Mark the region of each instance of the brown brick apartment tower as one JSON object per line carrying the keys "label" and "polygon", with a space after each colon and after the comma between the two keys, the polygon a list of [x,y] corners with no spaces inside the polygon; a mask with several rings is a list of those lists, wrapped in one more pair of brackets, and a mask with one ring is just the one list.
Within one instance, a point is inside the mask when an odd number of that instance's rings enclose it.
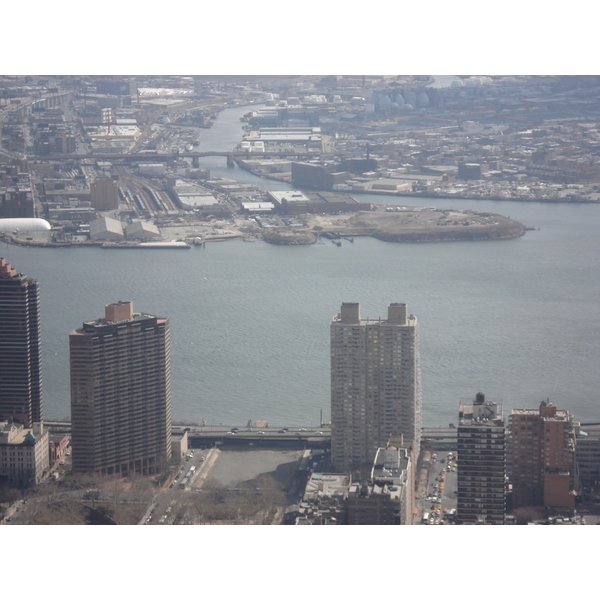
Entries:
{"label": "brown brick apartment tower", "polygon": [[171,457],[170,348],[168,319],[146,314],[133,313],[133,303],[120,301],[105,306],[105,318],[83,323],[83,327],[70,333],[71,400],[73,472],[105,475],[138,473],[146,475],[162,471]]}
{"label": "brown brick apartment tower", "polygon": [[39,283],[16,271],[4,258],[0,258],[0,420],[11,418],[24,424],[28,429],[35,422],[41,422],[43,417],[42,395],[40,325]]}
{"label": "brown brick apartment tower", "polygon": [[572,415],[564,410],[560,410],[552,403],[543,401],[538,409],[513,409],[509,418],[512,444],[511,459],[511,475],[513,490],[513,509],[533,506],[564,510],[571,515],[575,508],[575,429]]}

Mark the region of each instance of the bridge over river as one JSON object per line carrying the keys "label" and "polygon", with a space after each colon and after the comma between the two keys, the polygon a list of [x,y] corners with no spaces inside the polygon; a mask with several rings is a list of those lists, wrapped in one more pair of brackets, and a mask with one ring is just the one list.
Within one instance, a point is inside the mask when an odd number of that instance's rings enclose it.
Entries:
{"label": "bridge over river", "polygon": [[118,153],[96,154],[53,154],[37,157],[42,160],[88,160],[111,161],[144,162],[152,161],[161,162],[167,162],[182,158],[191,158],[193,166],[198,167],[200,158],[215,156],[220,156],[226,158],[228,166],[232,166],[238,160],[244,160],[266,158],[293,158],[306,159],[319,156],[319,152],[315,150],[300,151],[291,149],[283,150],[262,152],[220,151],[205,151],[201,152],[187,151],[175,153],[128,153],[124,154]]}

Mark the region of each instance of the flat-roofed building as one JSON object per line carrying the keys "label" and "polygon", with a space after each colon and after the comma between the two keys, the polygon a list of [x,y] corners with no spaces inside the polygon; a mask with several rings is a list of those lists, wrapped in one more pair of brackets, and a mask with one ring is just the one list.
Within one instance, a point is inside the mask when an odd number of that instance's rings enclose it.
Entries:
{"label": "flat-roofed building", "polygon": [[270,202],[242,202],[242,209],[248,214],[264,214],[273,212],[275,207],[274,203]]}
{"label": "flat-roofed building", "polygon": [[506,471],[505,446],[505,427],[502,414],[502,405],[486,400],[484,393],[477,393],[475,401],[471,404],[467,403],[459,405],[459,415],[457,433],[457,520],[463,524],[484,524],[501,525],[505,523],[505,475]]}
{"label": "flat-roofed building", "polygon": [[139,174],[147,175],[153,177],[164,177],[166,174],[166,168],[164,164],[160,163],[146,163],[142,164],[140,163],[138,167]]}
{"label": "flat-roofed building", "polygon": [[133,313],[133,303],[120,301],[105,306],[105,318],[84,322],[83,326],[70,334],[72,444],[73,472],[103,475],[139,473],[146,475],[163,471],[171,456],[170,346],[168,318],[141,313]]}
{"label": "flat-roofed building", "polygon": [[313,472],[307,481],[302,501],[299,506],[298,516],[296,520],[296,525],[333,525],[344,524],[346,517],[346,500],[351,482],[351,476],[347,474]]}
{"label": "flat-roofed building", "polygon": [[294,144],[301,144],[306,147],[322,149],[322,136],[320,127],[280,127],[266,128],[264,127],[258,130],[252,130],[244,135],[244,140],[251,143],[262,142],[265,144],[283,144],[287,145]]}
{"label": "flat-roofed building", "polygon": [[302,162],[291,162],[291,179],[294,185],[322,190],[332,190],[335,185],[340,184],[347,180],[350,176],[349,172],[342,171],[338,171],[339,165]]}
{"label": "flat-roofed building", "polygon": [[273,201],[274,205],[283,212],[287,214],[292,213],[298,214],[311,212],[310,207],[311,199],[301,191],[297,190],[291,190],[289,191],[267,191],[268,198]]}
{"label": "flat-roofed building", "polygon": [[116,181],[110,178],[101,178],[92,182],[90,186],[90,198],[91,206],[97,210],[104,211],[118,209],[119,203],[118,185]]}
{"label": "flat-roofed building", "polygon": [[391,446],[378,449],[372,469],[370,482],[364,485],[356,485],[352,487],[347,499],[348,511],[348,525],[412,525],[413,499],[413,469],[408,449]]}
{"label": "flat-roofed building", "polygon": [[594,423],[592,424],[582,424],[577,428],[576,443],[576,460],[579,479],[583,488],[584,495],[589,494],[600,482],[600,423]]}
{"label": "flat-roofed building", "polygon": [[341,310],[333,319],[330,327],[331,347],[331,397],[332,463],[341,471],[370,468],[379,448],[387,446],[391,436],[403,436],[404,445],[411,448],[412,458],[418,456],[421,431],[421,382],[417,317],[407,314],[406,303],[389,303],[387,319],[361,319],[359,303],[342,303]]}
{"label": "flat-roofed building", "polygon": [[575,506],[575,426],[572,415],[564,410],[560,410],[552,403],[543,401],[538,409],[513,409],[510,416],[512,505],[513,509],[533,506],[567,510],[572,514]]}
{"label": "flat-roofed building", "polygon": [[324,191],[317,192],[313,191],[309,192],[303,192],[298,190],[280,191],[274,191],[272,190],[267,192],[267,197],[274,203],[276,208],[281,212],[285,214],[291,214],[326,213],[351,212],[363,210],[370,210],[371,205],[366,203],[361,203],[348,194],[338,192]]}
{"label": "flat-roofed building", "polygon": [[29,427],[35,422],[41,422],[43,418],[42,389],[41,340],[39,283],[14,269],[4,258],[0,258],[0,420],[13,419]]}

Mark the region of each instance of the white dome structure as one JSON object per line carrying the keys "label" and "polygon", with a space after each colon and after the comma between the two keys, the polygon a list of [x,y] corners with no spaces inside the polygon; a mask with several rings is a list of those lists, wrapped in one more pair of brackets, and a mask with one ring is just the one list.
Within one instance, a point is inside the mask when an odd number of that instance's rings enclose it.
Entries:
{"label": "white dome structure", "polygon": [[50,223],[44,219],[36,218],[2,218],[0,221],[0,232],[24,231],[28,231],[32,232],[37,231],[47,231],[51,229]]}

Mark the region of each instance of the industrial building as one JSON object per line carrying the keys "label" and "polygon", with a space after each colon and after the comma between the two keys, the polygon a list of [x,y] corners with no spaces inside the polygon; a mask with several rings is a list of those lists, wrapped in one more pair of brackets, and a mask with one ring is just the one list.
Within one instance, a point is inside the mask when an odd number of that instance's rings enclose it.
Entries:
{"label": "industrial building", "polygon": [[314,214],[325,213],[329,214],[341,212],[352,212],[362,210],[370,210],[371,205],[366,203],[361,203],[348,194],[324,191],[320,192],[304,192],[297,190],[291,190],[287,191],[267,191],[267,196],[274,204],[276,209],[280,212],[287,215],[292,215],[312,213]]}
{"label": "industrial building", "polygon": [[102,217],[91,221],[90,222],[90,240],[121,241],[125,239],[125,234],[121,222],[115,219],[107,217]]}
{"label": "industrial building", "polygon": [[119,301],[105,306],[105,318],[84,322],[83,326],[70,334],[71,399],[73,472],[103,475],[140,473],[146,476],[163,471],[171,457],[170,342],[168,318],[133,312],[132,302]]}
{"label": "industrial building", "polygon": [[291,179],[294,185],[321,190],[332,190],[334,186],[343,183],[351,176],[347,171],[337,171],[337,165],[316,163],[300,162],[292,162],[291,167]]}
{"label": "industrial building", "polygon": [[244,140],[251,143],[262,142],[267,145],[280,144],[288,145],[301,144],[306,147],[322,150],[322,136],[320,127],[280,127],[264,128],[250,131],[244,135]]}
{"label": "industrial building", "polygon": [[474,403],[459,404],[459,416],[457,432],[457,519],[460,524],[482,524],[501,525],[505,523],[505,486],[506,468],[505,427],[502,414],[502,405],[486,400],[484,393],[477,393]]}
{"label": "industrial building", "polygon": [[207,208],[212,208],[219,204],[219,201],[211,190],[200,186],[179,180],[172,183],[171,189],[176,195],[183,209],[187,210]]}
{"label": "industrial building", "polygon": [[14,269],[4,258],[0,258],[0,420],[13,419],[28,427],[35,423],[41,422],[43,417],[39,287],[39,283]]}
{"label": "industrial building", "polygon": [[24,232],[49,231],[51,227],[50,223],[44,219],[36,218],[0,218],[0,232],[13,232],[17,231]]}
{"label": "industrial building", "polygon": [[361,319],[359,303],[342,303],[341,312],[334,317],[330,327],[331,345],[331,399],[332,461],[336,469],[347,471],[371,467],[379,448],[386,448],[391,437],[403,437],[403,446],[411,448],[413,462],[419,451],[421,430],[421,381],[417,317],[407,314],[406,304],[398,303],[388,304],[388,319]]}
{"label": "industrial building", "polygon": [[141,221],[135,221],[125,227],[125,234],[128,240],[144,240],[162,237],[160,231],[153,223]]}
{"label": "industrial building", "polygon": [[91,206],[97,210],[101,211],[105,211],[118,209],[119,203],[118,185],[116,181],[110,178],[101,178],[92,182],[90,186],[90,198]]}

